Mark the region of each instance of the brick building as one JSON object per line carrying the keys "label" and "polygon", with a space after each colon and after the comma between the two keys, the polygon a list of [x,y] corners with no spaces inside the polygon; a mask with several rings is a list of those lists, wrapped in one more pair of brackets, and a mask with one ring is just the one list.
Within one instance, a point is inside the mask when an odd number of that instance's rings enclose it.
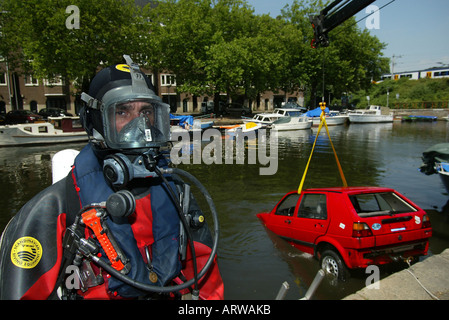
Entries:
{"label": "brick building", "polygon": [[[24,109],[31,110],[35,112],[47,107],[61,108],[73,114],[78,114],[81,104],[76,96],[74,87],[58,78],[50,80],[37,80],[31,75],[20,75],[9,70],[5,63],[0,63],[0,114],[4,114],[11,110],[20,109]],[[187,93],[177,93],[176,86],[176,76],[168,72],[155,74],[147,72],[156,88],[156,93],[161,97],[163,101],[171,106],[172,113],[183,114],[200,114],[202,111],[202,105],[204,102],[213,101],[213,97],[203,96],[197,96]],[[290,94],[267,92],[260,95],[259,101],[252,101],[250,106],[250,101],[242,97],[234,97],[233,101],[229,101],[226,95],[222,95],[223,102],[232,102],[241,104],[251,108],[254,112],[270,111],[287,101],[294,101],[303,106],[304,100],[302,91]]]}

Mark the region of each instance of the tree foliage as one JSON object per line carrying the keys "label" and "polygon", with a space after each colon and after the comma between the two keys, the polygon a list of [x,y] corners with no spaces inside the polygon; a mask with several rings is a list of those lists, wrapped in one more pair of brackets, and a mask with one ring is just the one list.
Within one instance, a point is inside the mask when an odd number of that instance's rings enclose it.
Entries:
{"label": "tree foliage", "polygon": [[[265,91],[288,92],[303,90],[309,94],[312,102],[323,93],[322,87],[336,95],[365,88],[382,73],[388,70],[388,60],[381,57],[385,45],[367,32],[359,30],[352,19],[331,32],[331,45],[327,48],[311,49],[312,30],[308,16],[318,13],[323,6],[321,0],[306,1],[295,0],[291,6],[286,6],[279,17],[273,18],[267,15],[256,15],[253,8],[244,0],[168,0],[158,1],[158,6],[148,5],[142,9],[132,0],[0,0],[2,12],[0,19],[1,31],[0,55],[6,57],[11,66],[33,71],[38,77],[50,77],[59,74],[81,85],[87,83],[100,67],[123,62],[122,55],[129,54],[138,62],[157,72],[170,72],[176,74],[177,92],[187,92],[194,95],[227,93],[231,95],[243,95],[253,100]],[[69,15],[65,10],[70,5],[76,5],[80,11],[80,29],[66,29],[65,22]]]}
{"label": "tree foliage", "polygon": [[[4,0],[1,2],[2,12],[1,20],[2,40],[0,49],[2,56],[6,57],[11,66],[26,71],[32,70],[35,76],[42,78],[51,78],[57,75],[61,75],[65,78],[74,81],[80,85],[90,80],[102,63],[106,65],[123,61],[122,54],[127,53],[133,53],[139,50],[140,29],[141,21],[138,7],[130,0],[99,0],[95,1],[85,0]],[[66,27],[66,20],[70,17],[70,13],[66,13],[66,8],[71,5],[75,5],[79,8],[80,16],[80,29],[70,29]]]}

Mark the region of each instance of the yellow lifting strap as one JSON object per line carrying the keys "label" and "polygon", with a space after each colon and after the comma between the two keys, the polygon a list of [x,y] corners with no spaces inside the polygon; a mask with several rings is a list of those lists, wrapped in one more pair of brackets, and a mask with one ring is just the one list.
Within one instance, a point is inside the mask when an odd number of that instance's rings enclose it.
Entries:
{"label": "yellow lifting strap", "polygon": [[313,154],[317,141],[319,135],[324,124],[330,142],[335,156],[336,161],[344,187],[348,186],[340,163],[335,149],[331,139],[327,124],[325,114],[326,104],[327,103],[323,102],[319,104],[322,111],[320,118],[320,123],[313,146],[307,165],[305,170],[298,190],[299,195],[302,191],[304,183],[309,167]]}

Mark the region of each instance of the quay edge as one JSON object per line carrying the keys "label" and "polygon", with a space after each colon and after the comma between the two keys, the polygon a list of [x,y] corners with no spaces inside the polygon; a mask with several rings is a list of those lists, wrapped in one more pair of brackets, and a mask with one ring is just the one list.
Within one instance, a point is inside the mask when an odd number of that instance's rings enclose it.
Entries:
{"label": "quay edge", "polygon": [[447,120],[442,118],[448,117],[449,113],[449,109],[392,109],[389,111],[393,112],[395,118],[398,118],[408,116],[430,116],[437,117],[439,121],[440,120]]}
{"label": "quay edge", "polygon": [[343,300],[437,300],[449,300],[449,249],[447,249],[440,254],[431,256],[422,261],[415,264],[409,268],[393,274],[386,278],[379,281],[377,290],[373,285],[366,287],[355,293],[344,298]]}

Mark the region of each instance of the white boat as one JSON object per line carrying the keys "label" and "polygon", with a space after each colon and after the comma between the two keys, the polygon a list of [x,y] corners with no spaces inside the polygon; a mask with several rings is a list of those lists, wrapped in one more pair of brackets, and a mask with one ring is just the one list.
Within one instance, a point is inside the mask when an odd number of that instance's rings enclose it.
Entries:
{"label": "white boat", "polygon": [[306,108],[290,108],[286,107],[284,108],[275,108],[274,111],[275,114],[279,114],[286,117],[288,116],[293,117],[298,117],[304,115],[307,110]]}
{"label": "white boat", "polygon": [[261,114],[257,114],[252,118],[243,118],[243,122],[244,124],[253,122],[254,123],[260,124],[263,126],[269,126],[273,124],[274,122],[280,118],[285,117],[284,115],[277,113],[259,113]]}
{"label": "white boat", "polygon": [[257,114],[252,118],[243,118],[243,123],[251,123],[249,122],[259,123],[265,126],[270,126],[276,121],[284,117],[298,117],[304,114],[306,110],[305,108],[298,108],[287,107],[283,108],[275,108],[273,113],[263,113]]}
{"label": "white boat", "polygon": [[[327,107],[325,110],[326,122],[326,124],[329,126],[341,125],[345,124],[348,119],[348,115],[345,115],[341,114],[337,111],[330,111]],[[308,111],[305,115],[313,120],[313,125],[314,127],[318,127],[320,125],[322,112],[321,108],[316,108],[316,109]]]}
{"label": "white boat", "polygon": [[286,131],[299,130],[310,129],[312,126],[312,120],[309,118],[304,116],[294,117],[286,116],[288,117],[285,117],[281,118],[273,123],[271,127],[272,130],[281,131]]}
{"label": "white boat", "polygon": [[358,110],[352,111],[348,113],[350,123],[380,123],[393,122],[393,114],[388,107],[383,107],[371,105],[368,109],[362,110]]}
{"label": "white boat", "polygon": [[[326,114],[326,124],[329,126],[343,125],[347,122],[349,118],[348,115],[340,114],[337,112],[332,112],[332,111],[328,114]],[[319,126],[321,121],[320,117],[314,117],[313,120],[313,126],[315,127]]]}
{"label": "white boat", "polygon": [[87,133],[83,130],[65,131],[62,129],[56,129],[52,123],[45,122],[41,123],[20,124],[0,126],[0,146],[17,146],[22,145],[45,144],[65,143],[74,142],[87,141],[88,139]]}
{"label": "white boat", "polygon": [[238,125],[230,127],[226,130],[226,135],[232,136],[236,136],[239,133],[248,134],[246,133],[254,132],[258,132],[256,131],[260,129],[264,126],[260,123],[250,122],[239,125]]}

